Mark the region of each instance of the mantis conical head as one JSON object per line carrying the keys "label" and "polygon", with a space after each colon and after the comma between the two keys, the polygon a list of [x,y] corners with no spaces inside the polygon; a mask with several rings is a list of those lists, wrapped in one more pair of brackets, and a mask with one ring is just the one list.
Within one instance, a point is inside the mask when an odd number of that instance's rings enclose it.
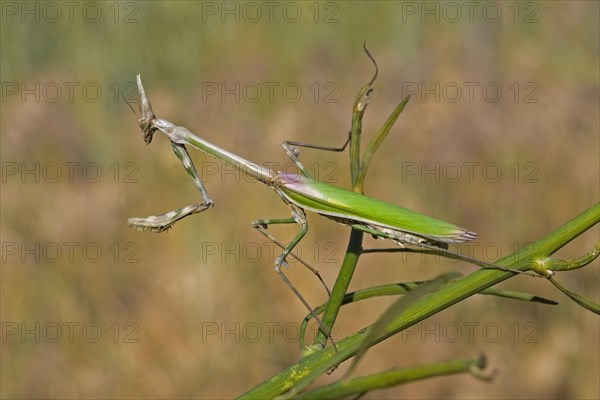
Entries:
{"label": "mantis conical head", "polygon": [[146,94],[141,81],[141,76],[139,73],[137,76],[137,83],[138,89],[140,96],[140,115],[138,121],[139,126],[143,134],[144,140],[148,145],[152,140],[153,134],[156,129],[153,125],[153,122],[156,118],[151,106],[150,102]]}

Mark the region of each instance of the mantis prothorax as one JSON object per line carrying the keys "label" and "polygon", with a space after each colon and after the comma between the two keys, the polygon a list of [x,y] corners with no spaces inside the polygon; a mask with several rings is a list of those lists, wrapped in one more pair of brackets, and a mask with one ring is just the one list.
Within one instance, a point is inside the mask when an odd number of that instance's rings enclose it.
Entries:
{"label": "mantis prothorax", "polygon": [[[463,260],[485,267],[495,268],[516,273],[525,273],[492,263],[473,259],[447,250],[448,245],[473,240],[477,235],[473,232],[450,223],[429,217],[389,203],[313,180],[308,171],[298,159],[298,146],[340,151],[345,148],[349,140],[340,148],[323,148],[318,146],[286,141],[281,144],[284,150],[303,175],[272,171],[216,146],[195,135],[184,127],[178,126],[164,119],[156,118],[141,81],[141,77],[137,74],[137,85],[141,97],[139,123],[145,143],[150,143],[156,130],[164,133],[169,139],[175,153],[192,179],[203,201],[161,215],[128,219],[128,225],[136,229],[161,232],[170,228],[173,224],[186,216],[204,211],[214,204],[207,192],[185,147],[189,145],[236,168],[272,188],[291,211],[291,218],[255,220],[252,225],[263,234],[280,245],[284,250],[275,260],[274,269],[320,323],[307,302],[284,274],[281,267],[287,267],[286,259],[308,231],[305,210],[311,211],[376,237],[390,240],[402,247],[418,248]],[[285,246],[276,241],[266,230],[268,225],[296,223],[301,227],[290,243]]]}

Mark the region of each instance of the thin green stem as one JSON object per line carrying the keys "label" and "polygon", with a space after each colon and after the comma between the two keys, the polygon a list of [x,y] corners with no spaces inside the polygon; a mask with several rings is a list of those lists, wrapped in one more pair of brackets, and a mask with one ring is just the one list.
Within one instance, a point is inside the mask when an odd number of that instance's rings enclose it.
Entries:
{"label": "thin green stem", "polygon": [[465,373],[471,373],[477,377],[482,378],[481,370],[485,367],[485,359],[481,357],[478,359],[461,359],[414,367],[397,369],[358,378],[346,381],[340,381],[306,392],[294,397],[296,399],[324,399],[339,398],[346,396],[365,393],[375,389],[380,389],[397,385],[438,376],[444,376]]}
{"label": "thin green stem", "polygon": [[577,293],[573,292],[569,290],[559,283],[556,279],[551,277],[549,279],[551,283],[571,299],[578,304],[584,308],[588,309],[588,310],[593,312],[598,315],[600,315],[600,304],[597,303]]}
{"label": "thin green stem", "polygon": [[[337,342],[338,352],[329,347],[308,356],[242,395],[240,398],[273,398],[293,389],[297,393],[326,371],[355,355],[364,339],[364,329]],[[489,270],[479,270],[445,286],[434,294],[426,296],[413,303],[403,312],[401,317],[391,322],[375,340],[373,344],[380,342],[425,319],[471,296],[514,276],[512,272],[488,269]],[[518,269],[526,269],[530,260],[548,256],[549,251],[559,249],[598,222],[599,203],[526,248],[501,259],[499,263],[507,267]]]}
{"label": "thin green stem", "polygon": [[[342,302],[342,306],[353,303],[376,297],[403,295],[417,288],[428,281],[422,282],[402,282],[378,285],[355,291],[345,295]],[[513,291],[491,287],[478,293],[480,295],[488,295],[523,301],[552,305],[558,305],[556,301],[552,300],[529,293],[523,292]],[[313,318],[312,314],[307,314],[300,326],[300,346],[303,350],[305,338],[304,338],[309,321]],[[322,314],[329,303],[325,303],[318,306],[313,310],[316,315]],[[450,276],[461,277],[458,273],[451,272],[444,275]]]}
{"label": "thin green stem", "polygon": [[548,257],[577,237],[591,227],[600,221],[600,203],[597,203],[567,223],[563,225],[545,237],[527,246],[516,254],[523,259],[527,258],[530,259],[541,260]]}
{"label": "thin green stem", "polygon": [[[313,344],[304,354],[305,355],[324,347],[327,339],[327,335],[331,333],[341,306],[357,265],[362,249],[363,232],[352,229],[345,257],[333,288],[326,308],[324,312],[322,321],[323,325],[329,332],[318,331]],[[360,148],[360,141],[362,130],[362,121],[372,90],[372,85],[377,77],[378,71],[376,63],[364,44],[363,45],[364,50],[375,66],[375,72],[371,80],[360,89],[353,104],[352,121],[350,136],[350,168],[353,191],[363,194],[363,186],[358,181],[361,171]]]}
{"label": "thin green stem", "polygon": [[[363,232],[352,229],[346,253],[339,273],[326,306],[321,323],[327,329],[331,332],[342,304],[352,277],[357,265],[358,259],[361,253],[362,247]],[[313,347],[311,350],[323,348],[327,340],[327,336],[323,332],[319,331],[314,341]]]}

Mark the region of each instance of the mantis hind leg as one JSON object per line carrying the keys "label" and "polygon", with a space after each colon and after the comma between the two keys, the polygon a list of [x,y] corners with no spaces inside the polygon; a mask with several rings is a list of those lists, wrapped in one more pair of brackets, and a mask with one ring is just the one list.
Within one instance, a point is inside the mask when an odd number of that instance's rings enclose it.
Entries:
{"label": "mantis hind leg", "polygon": [[[277,258],[274,264],[274,268],[284,282],[292,291],[304,305],[318,324],[321,330],[331,341],[334,347],[337,350],[335,342],[332,337],[330,332],[326,329],[321,321],[307,301],[287,277],[282,270],[282,266],[287,267],[286,258],[290,255],[299,261],[315,274],[321,282],[330,296],[330,291],[324,282],[318,271],[311,267],[297,256],[292,251],[305,235],[308,229],[306,218],[303,210],[290,204],[292,218],[270,219],[257,220],[252,223],[253,227],[284,250]],[[300,229],[289,244],[285,246],[275,238],[267,231],[268,225],[275,224],[287,224],[290,223],[296,223],[300,225]]]}
{"label": "mantis hind leg", "polygon": [[[272,224],[295,223],[296,221],[292,218],[287,218],[285,219],[279,219],[257,220],[252,223],[253,227],[259,232],[283,250],[287,247],[282,243],[275,237],[267,231],[267,225]],[[330,290],[327,286],[323,279],[318,270],[312,267],[299,256],[294,252],[289,252],[288,256],[292,257],[298,261],[317,277],[322,284],[327,293],[328,297],[330,294]]]}

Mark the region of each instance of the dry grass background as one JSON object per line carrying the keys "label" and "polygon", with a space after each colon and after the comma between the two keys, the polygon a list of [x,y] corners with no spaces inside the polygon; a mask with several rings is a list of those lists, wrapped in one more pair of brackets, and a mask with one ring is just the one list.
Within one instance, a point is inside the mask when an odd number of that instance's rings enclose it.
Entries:
{"label": "dry grass background", "polygon": [[[407,83],[457,85],[464,91],[456,103],[450,90],[436,102],[434,95],[415,94],[371,166],[366,185],[367,194],[465,226],[481,234],[476,245],[462,248],[478,257],[495,258],[496,249],[504,255],[559,226],[599,200],[599,2],[521,2],[515,24],[515,2],[491,3],[503,11],[499,22],[491,23],[481,16],[485,3],[477,2],[472,23],[463,4],[452,3],[464,13],[457,21],[447,3],[358,2],[318,3],[318,22],[314,22],[315,2],[292,2],[303,13],[298,23],[287,22],[277,7],[271,23],[264,7],[258,22],[246,3],[153,2],[94,3],[103,14],[98,23],[85,21],[78,6],[70,23],[65,4],[56,3],[64,13],[55,23],[51,8],[40,9],[40,22],[11,12],[45,3],[3,2],[1,61],[2,101],[1,138],[2,174],[1,361],[1,398],[229,398],[241,393],[294,362],[299,355],[294,331],[306,312],[272,270],[271,248],[248,224],[256,218],[287,216],[287,210],[268,188],[247,182],[197,153],[192,154],[207,175],[206,184],[217,206],[159,236],[128,229],[126,218],[162,212],[198,200],[195,190],[162,136],[145,147],[131,111],[116,95],[116,88],[127,89],[140,72],[157,115],[185,126],[214,143],[257,162],[288,163],[278,145],[284,138],[336,146],[346,138],[354,94],[373,72],[360,47],[365,40],[381,68],[365,121],[365,136],[374,132],[404,95]],[[485,353],[500,375],[489,384],[467,376],[441,378],[372,393],[365,398],[598,398],[599,326],[597,317],[575,305],[545,282],[518,276],[501,287],[530,291],[560,301],[553,307],[478,296],[467,300],[416,327],[416,332],[392,338],[369,352],[359,374]],[[364,255],[351,289],[393,281],[428,279],[446,270],[473,271],[473,266],[395,255]],[[309,234],[302,244],[303,253],[332,285],[346,244],[349,229],[311,214]],[[340,316],[338,338],[373,322],[391,300],[385,298],[347,307]],[[305,151],[302,160],[317,167],[319,177],[348,186],[347,156]],[[250,90],[236,102],[232,96],[207,95],[207,85],[236,85],[278,83],[272,102],[265,91],[256,103]],[[592,266],[560,277],[567,286],[598,301],[598,260]],[[289,274],[313,305],[326,300],[314,278],[293,262]],[[558,253],[565,258],[583,254],[600,238],[597,226]],[[502,87],[502,95],[498,102],[485,101],[480,88],[491,81]],[[291,81],[304,91],[297,102],[286,100],[279,89]],[[98,102],[89,101],[80,91],[86,85],[103,90]],[[439,18],[408,13],[438,6]],[[288,241],[296,228],[280,227],[272,231]],[[37,81],[39,98],[23,94],[21,84],[34,89]],[[20,173],[26,168],[40,169],[40,179]],[[465,82],[479,83],[470,102]],[[441,176],[418,175],[438,165]],[[240,22],[222,8],[240,9]],[[468,180],[468,163],[476,163],[472,180]],[[70,81],[75,86],[72,102],[66,91]],[[55,84],[64,91],[53,103]],[[74,179],[69,179],[67,165],[75,165]],[[461,179],[454,179],[455,165],[461,166]],[[528,103],[531,82],[538,90]],[[531,11],[537,21],[522,22]],[[333,86],[332,103],[324,101]],[[366,246],[383,244],[366,238]],[[54,180],[57,164],[63,176]],[[497,168],[503,175],[492,183]],[[323,21],[330,12],[335,21]],[[416,165],[417,175],[407,174]]]}

